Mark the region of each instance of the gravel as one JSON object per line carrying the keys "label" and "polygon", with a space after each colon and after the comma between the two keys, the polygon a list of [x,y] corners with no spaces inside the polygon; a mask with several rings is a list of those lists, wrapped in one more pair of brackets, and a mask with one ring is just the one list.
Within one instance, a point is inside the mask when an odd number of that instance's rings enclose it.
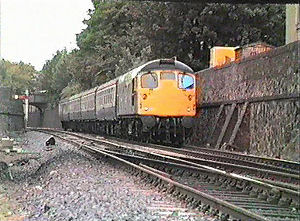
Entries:
{"label": "gravel", "polygon": [[[20,147],[32,152],[37,152],[41,155],[23,155],[16,159],[10,160],[13,164],[10,168],[13,180],[5,179],[0,180],[0,197],[7,197],[14,206],[8,216],[22,217],[22,220],[38,221],[45,220],[104,220],[131,220],[129,221],[140,220],[144,221],[151,220],[198,220],[204,221],[213,219],[197,211],[187,208],[184,203],[179,201],[164,193],[159,193],[154,187],[147,184],[138,177],[132,176],[123,166],[104,158],[97,159],[91,155],[79,150],[73,146],[56,139],[57,145],[50,150],[45,147],[45,141],[50,137],[48,135],[36,132],[27,132],[20,141]],[[1,161],[10,156],[0,156]]]}

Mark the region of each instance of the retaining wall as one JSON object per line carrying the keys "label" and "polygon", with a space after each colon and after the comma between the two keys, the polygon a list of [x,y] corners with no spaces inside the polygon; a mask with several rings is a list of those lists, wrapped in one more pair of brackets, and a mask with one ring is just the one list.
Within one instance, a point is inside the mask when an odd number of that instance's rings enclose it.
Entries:
{"label": "retaining wall", "polygon": [[22,101],[18,100],[13,100],[12,98],[12,94],[13,94],[10,88],[4,87],[0,87],[0,135],[3,135],[11,131],[19,131],[23,129],[24,129],[24,116],[23,105]]}
{"label": "retaining wall", "polygon": [[58,107],[53,107],[55,108],[48,107],[44,112],[43,116],[40,111],[36,109],[33,111],[29,113],[29,127],[38,127],[57,128],[62,128],[59,118],[58,109]]}
{"label": "retaining wall", "polygon": [[[213,68],[204,70],[197,73],[202,81],[203,87],[203,102],[201,108],[201,114],[198,119],[191,142],[196,145],[205,145],[215,147],[219,139],[227,117],[230,113],[233,102],[237,105],[232,114],[226,130],[218,148],[223,144],[229,142],[238,119],[241,115],[245,100],[249,101],[233,144],[233,146],[239,147],[240,151],[256,154],[295,160],[300,160],[300,152],[298,147],[299,141],[299,51],[299,41],[278,48],[266,53],[244,60],[239,63],[233,63],[222,68],[217,69]],[[220,117],[217,122],[218,113],[223,103],[224,107],[221,112]]]}

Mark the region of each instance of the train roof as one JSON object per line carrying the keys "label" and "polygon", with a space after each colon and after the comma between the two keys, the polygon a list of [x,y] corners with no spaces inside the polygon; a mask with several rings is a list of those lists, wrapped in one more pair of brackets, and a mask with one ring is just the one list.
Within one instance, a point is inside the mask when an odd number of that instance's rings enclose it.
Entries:
{"label": "train roof", "polygon": [[179,70],[184,72],[193,73],[195,72],[190,68],[190,67],[183,63],[179,61],[171,59],[159,59],[151,61],[150,61],[138,67],[123,75],[119,77],[119,81],[122,82],[126,82],[128,83],[135,77],[139,74],[144,72],[158,70]]}
{"label": "train roof", "polygon": [[84,91],[76,95],[80,96],[79,97],[88,95],[95,92],[96,91],[98,87],[94,87],[94,88]]}
{"label": "train roof", "polygon": [[115,79],[111,80],[105,83],[90,89],[84,91],[80,93],[74,95],[70,97],[64,99],[59,102],[62,103],[67,103],[67,102],[75,100],[81,98],[79,97],[83,97],[92,93],[95,93],[98,89],[100,90],[115,83],[117,80],[118,79]]}
{"label": "train roof", "polygon": [[130,71],[125,74],[118,77],[112,80],[100,85],[89,90],[84,91],[78,94],[72,96],[61,101],[60,103],[64,103],[70,101],[75,100],[90,93],[94,92],[98,89],[103,89],[103,88],[112,84],[117,81],[122,82],[126,82],[124,83],[129,84],[133,78],[137,76],[138,74],[143,73],[148,71],[159,70],[179,70],[184,72],[193,73],[195,72],[187,65],[179,61],[172,59],[158,59],[156,60],[150,61]]}
{"label": "train roof", "polygon": [[81,93],[77,94],[76,94],[66,99],[68,99],[68,101],[79,99],[81,95]]}
{"label": "train roof", "polygon": [[172,70],[174,69],[179,70],[190,73],[194,73],[194,72],[190,67],[183,63],[179,61],[171,59],[157,59],[159,60],[154,60],[147,63],[141,66],[140,72],[143,72],[153,70]]}

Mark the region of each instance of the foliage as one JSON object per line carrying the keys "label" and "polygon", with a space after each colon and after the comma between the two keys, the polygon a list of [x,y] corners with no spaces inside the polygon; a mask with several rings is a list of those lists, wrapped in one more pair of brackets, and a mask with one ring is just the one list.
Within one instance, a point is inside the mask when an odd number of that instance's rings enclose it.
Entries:
{"label": "foliage", "polygon": [[58,51],[51,60],[48,60],[44,66],[38,79],[38,86],[40,90],[47,90],[49,97],[49,101],[52,103],[57,103],[60,98],[62,90],[70,84],[74,80],[72,75],[72,71],[74,71],[74,58],[74,54],[72,53],[68,54],[66,50]]}
{"label": "foliage", "polygon": [[85,22],[88,27],[82,33],[77,36],[77,42],[80,49],[79,56],[84,60],[86,64],[83,71],[90,81],[80,81],[85,89],[108,80],[125,73],[134,67],[139,65],[147,60],[149,42],[144,34],[140,22],[140,18],[138,13],[139,9],[135,7],[135,3],[113,2],[102,2],[101,4],[96,2],[95,5],[95,10],[91,14],[91,18]]}
{"label": "foliage", "polygon": [[[77,35],[77,44],[79,48],[69,53],[65,51],[57,52],[53,59],[47,62],[42,71],[41,87],[48,90],[53,95],[52,100],[56,101],[64,96],[72,94],[79,90],[88,89],[116,77],[149,60],[160,58],[168,58],[175,57],[189,65],[196,71],[208,67],[210,48],[214,46],[236,46],[261,41],[277,46],[284,45],[285,5],[252,5],[242,4],[238,5],[222,4],[201,4],[179,3],[149,2],[133,2],[93,0],[95,9],[89,11],[90,19],[83,21],[88,27]],[[63,94],[60,93],[67,87]]]}
{"label": "foliage", "polygon": [[238,5],[222,4],[200,4],[178,3],[138,2],[110,2],[94,1],[95,10],[90,12],[91,18],[85,22],[88,26],[78,37],[78,44],[81,52],[87,52],[94,57],[95,53],[98,57],[97,61],[98,73],[107,75],[111,77],[117,76],[127,71],[132,67],[140,62],[131,62],[150,60],[156,58],[168,58],[175,57],[191,66],[196,70],[198,70],[208,67],[210,48],[214,46],[236,46],[261,41],[277,46],[284,44],[284,28],[285,10],[284,6],[276,5],[252,5],[242,4]]}
{"label": "foliage", "polygon": [[81,85],[75,82],[72,82],[67,85],[69,86],[67,86],[62,90],[60,99],[64,99],[69,97],[82,91]]}
{"label": "foliage", "polygon": [[37,75],[37,73],[32,65],[28,64],[24,64],[23,62],[18,63],[14,63],[7,61],[3,60],[1,61],[0,62],[0,85],[2,86],[6,86],[11,88],[18,94],[24,94],[24,93],[26,89],[33,90],[34,88],[35,82],[35,78]]}

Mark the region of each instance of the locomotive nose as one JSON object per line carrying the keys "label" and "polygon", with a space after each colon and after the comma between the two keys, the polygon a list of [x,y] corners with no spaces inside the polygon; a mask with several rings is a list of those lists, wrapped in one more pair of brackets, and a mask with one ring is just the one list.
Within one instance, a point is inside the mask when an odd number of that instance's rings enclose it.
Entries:
{"label": "locomotive nose", "polygon": [[139,103],[140,103],[138,112],[142,115],[150,115],[168,117],[194,116],[196,115],[195,109],[195,89],[180,89],[176,80],[161,80],[158,87],[154,89],[144,89],[140,92],[140,96]]}

